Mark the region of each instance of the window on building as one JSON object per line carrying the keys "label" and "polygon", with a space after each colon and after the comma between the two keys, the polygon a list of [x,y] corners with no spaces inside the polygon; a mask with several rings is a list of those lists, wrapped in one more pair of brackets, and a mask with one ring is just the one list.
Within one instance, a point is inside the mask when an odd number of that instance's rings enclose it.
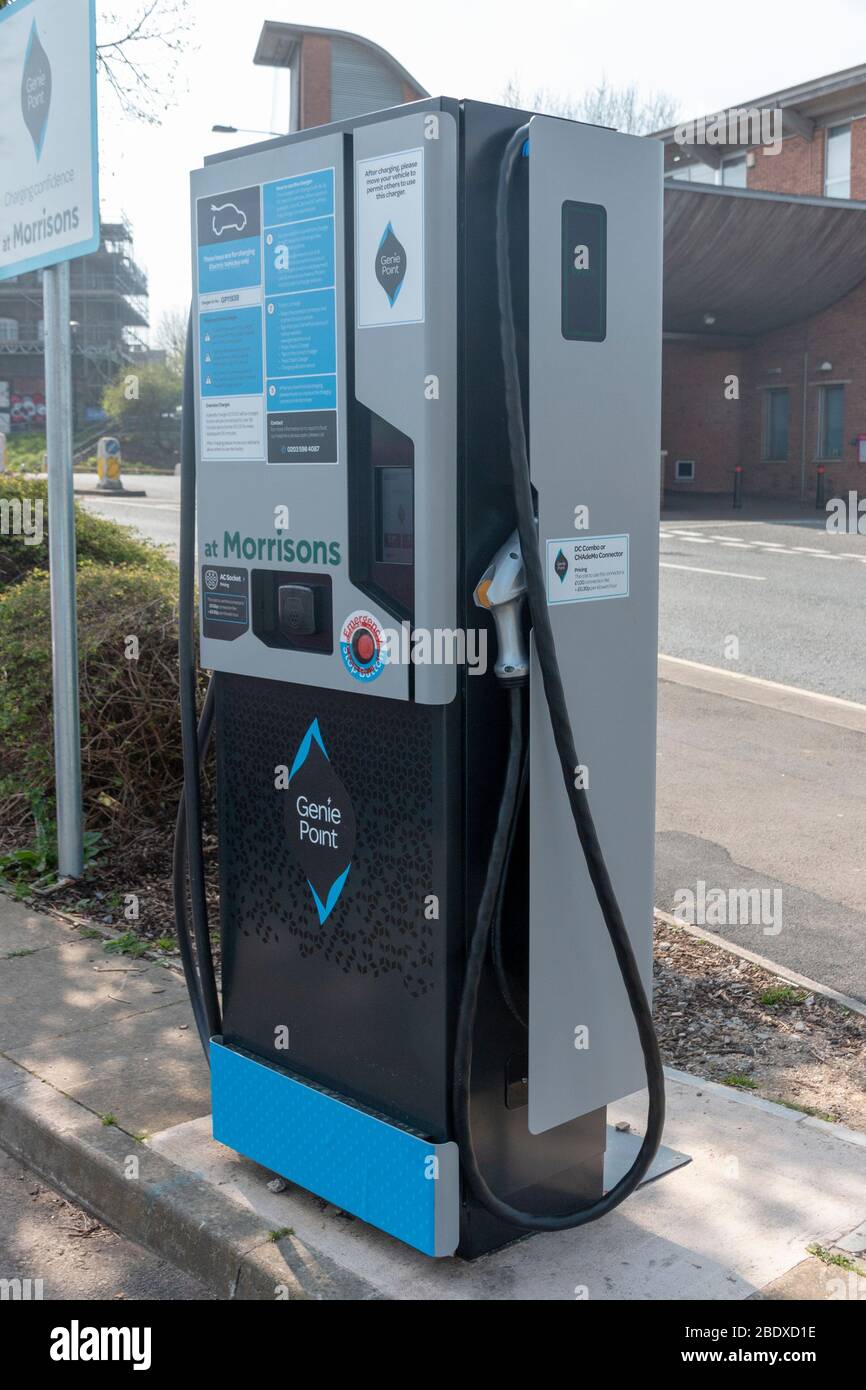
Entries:
{"label": "window on building", "polygon": [[824,460],[838,459],[842,457],[844,444],[844,385],[827,385],[819,388],[819,411],[818,458]]}
{"label": "window on building", "polygon": [[679,181],[713,184],[717,182],[717,171],[712,167],[703,163],[686,163],[674,170],[669,177]]}
{"label": "window on building", "polygon": [[693,459],[685,459],[681,458],[676,460],[676,477],[677,481],[693,481],[695,474],[695,463]]}
{"label": "window on building", "polygon": [[724,158],[721,167],[721,183],[726,186],[741,187],[746,187],[747,181],[747,173],[746,156],[743,154]]}
{"label": "window on building", "polygon": [[772,388],[765,392],[764,406],[763,457],[764,461],[782,461],[787,460],[788,454],[790,400],[788,388]]}
{"label": "window on building", "polygon": [[0,342],[10,343],[11,342],[17,342],[19,337],[19,325],[16,319],[4,317],[0,317]]}
{"label": "window on building", "polygon": [[825,180],[824,192],[826,197],[851,198],[851,128],[850,123],[829,128],[827,132],[826,145]]}

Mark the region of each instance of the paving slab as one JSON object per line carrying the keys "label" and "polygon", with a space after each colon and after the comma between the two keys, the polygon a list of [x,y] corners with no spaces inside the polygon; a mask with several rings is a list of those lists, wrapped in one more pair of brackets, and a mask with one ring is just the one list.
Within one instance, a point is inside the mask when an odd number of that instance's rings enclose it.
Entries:
{"label": "paving slab", "polygon": [[72,939],[72,930],[64,930],[56,919],[38,914],[0,893],[0,959],[11,957],[17,952],[40,950],[48,946],[57,945],[63,938]]}
{"label": "paving slab", "polygon": [[179,974],[158,961],[106,952],[104,939],[90,939],[58,918],[38,913],[0,894],[0,1054],[99,1116],[113,1115],[121,1128],[134,1135],[162,1129],[205,1112],[210,1107],[207,1073],[184,984]]}
{"label": "paving slab", "polygon": [[109,1024],[62,1037],[38,1039],[22,1047],[6,1049],[6,1056],[100,1116],[113,1116],[118,1126],[131,1134],[148,1134],[210,1110],[208,1071],[186,1000],[120,1018]]}
{"label": "paving slab", "polygon": [[106,953],[101,943],[71,938],[62,938],[27,955],[0,960],[0,1050],[6,1053],[37,1043],[50,1046],[46,1050],[53,1051],[54,1041],[113,1023],[132,1014],[148,1012],[174,1002],[186,1001],[186,993],[182,980],[160,964]]}

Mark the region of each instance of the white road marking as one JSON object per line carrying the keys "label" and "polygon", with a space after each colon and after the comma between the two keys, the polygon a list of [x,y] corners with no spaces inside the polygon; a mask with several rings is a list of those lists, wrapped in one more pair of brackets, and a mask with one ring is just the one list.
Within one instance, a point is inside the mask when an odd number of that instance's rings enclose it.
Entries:
{"label": "white road marking", "polygon": [[771,692],[799,697],[821,704],[866,715],[866,704],[827,694],[758,677],[726,668],[722,668],[659,652],[664,661],[683,668],[691,668],[697,673],[703,673],[709,676],[720,677],[741,683],[745,686],[759,687]]}
{"label": "white road marking", "polygon": [[766,577],[736,572],[731,572],[723,570],[703,568],[685,565],[680,565],[667,562],[660,562],[660,568],[672,569],[742,579],[761,581],[765,581]]}
{"label": "white road marking", "polygon": [[710,544],[717,543],[725,547],[752,550],[760,554],[798,555],[802,554],[831,561],[847,558],[866,564],[866,553],[841,552],[837,553],[816,547],[786,546],[781,543],[761,540],[747,541],[712,533],[707,537],[668,528],[660,530],[660,539],[670,539],[675,538],[701,544]]}

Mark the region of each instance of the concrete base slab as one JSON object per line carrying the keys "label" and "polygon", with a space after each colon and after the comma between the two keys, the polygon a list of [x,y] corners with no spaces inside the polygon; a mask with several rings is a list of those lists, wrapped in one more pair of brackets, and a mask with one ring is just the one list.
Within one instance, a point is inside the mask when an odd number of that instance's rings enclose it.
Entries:
{"label": "concrete base slab", "polygon": [[[288,1228],[316,1260],[323,1259],[391,1299],[448,1300],[700,1299],[730,1301],[749,1298],[802,1261],[811,1242],[825,1243],[832,1232],[854,1228],[866,1210],[866,1174],[859,1146],[807,1127],[800,1116],[779,1106],[743,1104],[740,1095],[701,1082],[669,1079],[666,1139],[693,1158],[662,1181],[646,1184],[608,1218],[576,1231],[534,1236],[468,1265],[456,1259],[432,1261],[292,1186],[276,1194],[266,1188],[272,1175],[212,1141],[207,1117],[152,1137],[150,1148],[220,1191],[226,1199],[276,1230]],[[612,1119],[627,1119],[635,1130],[644,1122],[645,1095],[637,1095],[612,1107]]]}
{"label": "concrete base slab", "polygon": [[143,498],[148,496],[146,490],[123,489],[101,489],[97,488],[91,489],[75,488],[75,496],[97,497],[103,499],[113,499],[122,500],[132,498]]}

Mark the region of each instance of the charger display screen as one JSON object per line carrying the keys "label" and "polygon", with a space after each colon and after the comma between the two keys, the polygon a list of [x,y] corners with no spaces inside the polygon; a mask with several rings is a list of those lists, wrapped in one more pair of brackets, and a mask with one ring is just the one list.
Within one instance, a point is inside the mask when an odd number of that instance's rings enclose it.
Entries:
{"label": "charger display screen", "polygon": [[412,565],[414,553],[413,473],[410,467],[385,467],[376,468],[377,500],[376,561],[385,564]]}

